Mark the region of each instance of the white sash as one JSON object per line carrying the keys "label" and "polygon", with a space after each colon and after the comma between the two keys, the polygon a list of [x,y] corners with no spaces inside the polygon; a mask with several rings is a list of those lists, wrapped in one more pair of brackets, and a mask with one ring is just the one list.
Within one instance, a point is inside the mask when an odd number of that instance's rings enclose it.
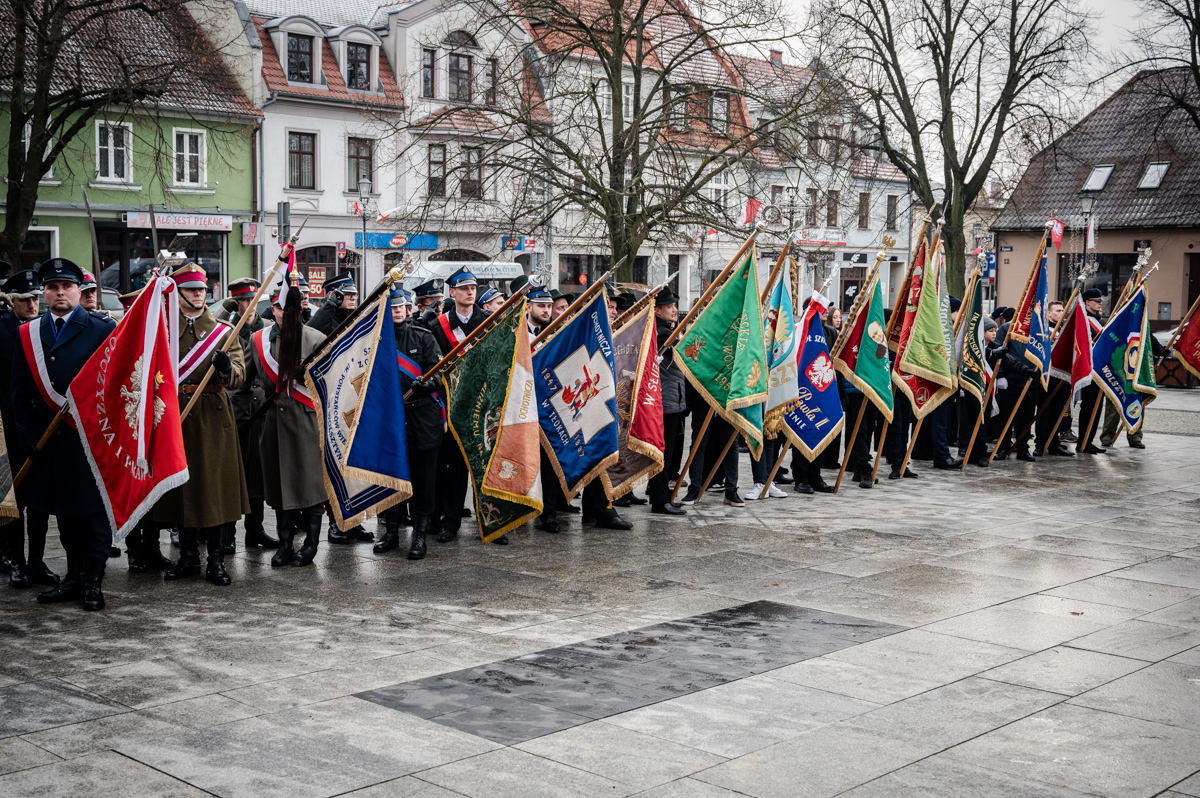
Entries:
{"label": "white sash", "polygon": [[24,325],[21,329],[23,341],[27,356],[32,356],[32,366],[31,373],[36,384],[45,401],[56,410],[61,410],[67,401],[67,397],[57,391],[54,387],[47,370],[43,345],[40,336],[40,327],[44,317],[38,316]]}

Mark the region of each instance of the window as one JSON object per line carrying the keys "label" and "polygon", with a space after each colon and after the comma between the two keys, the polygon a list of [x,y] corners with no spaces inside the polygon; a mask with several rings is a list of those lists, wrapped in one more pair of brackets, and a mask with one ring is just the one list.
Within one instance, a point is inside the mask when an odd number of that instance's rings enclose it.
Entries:
{"label": "window", "polygon": [[809,155],[820,156],[820,136],[816,125],[812,125],[809,130],[807,141],[807,149]]}
{"label": "window", "polygon": [[450,54],[449,59],[449,69],[448,73],[449,81],[448,93],[450,101],[469,103],[472,98],[471,74],[472,68],[472,56],[458,54]]}
{"label": "window", "polygon": [[132,135],[131,128],[128,124],[97,122],[97,175],[99,180],[115,182],[131,182],[130,148]]}
{"label": "window", "polygon": [[773,185],[771,188],[771,204],[781,208],[783,200],[785,190],[783,186],[777,185]]}
{"label": "window", "polygon": [[371,181],[371,191],[374,192],[373,179],[373,140],[360,138],[349,138],[347,149],[347,181],[348,191],[357,192],[359,181],[364,177]]}
{"label": "window", "polygon": [[463,157],[462,176],[460,182],[460,194],[462,198],[473,199],[483,199],[483,177],[482,150],[478,148],[463,148]]}
{"label": "window", "polygon": [[[21,142],[25,156],[28,156],[32,130],[32,122],[27,122],[22,130]],[[54,167],[52,163],[47,165],[47,169],[42,176],[42,180],[54,180]],[[46,146],[44,151],[47,156],[53,148],[53,140],[47,140]]]}
{"label": "window", "polygon": [[831,228],[839,227],[838,208],[840,201],[840,191],[832,190],[827,192],[826,227]]}
{"label": "window", "polygon": [[858,228],[864,230],[870,228],[870,194],[867,192],[860,192],[858,200]]}
{"label": "window", "polygon": [[897,231],[898,202],[898,195],[888,195],[886,199],[886,211],[885,226],[888,231]]}
{"label": "window", "polygon": [[806,189],[807,203],[805,210],[805,224],[809,227],[815,227],[817,223],[817,208],[819,200],[819,194],[817,190],[813,188]]}
{"label": "window", "polygon": [[486,105],[495,105],[497,101],[498,66],[496,58],[488,58],[486,64],[484,95]]}
{"label": "window", "polygon": [[434,67],[436,55],[436,51],[431,49],[426,49],[422,51],[422,91],[421,96],[427,98],[436,98],[435,85],[435,78]]}
{"label": "window", "polygon": [[1084,191],[1102,191],[1106,184],[1114,169],[1114,165],[1098,165],[1093,168],[1090,173],[1081,190]]}
{"label": "window", "polygon": [[176,185],[191,186],[203,186],[206,182],[204,172],[205,146],[205,134],[199,131],[175,130],[174,155],[175,172],[174,181]]}
{"label": "window", "polygon": [[370,46],[362,44],[352,44],[347,44],[347,77],[346,84],[349,89],[370,90],[371,86],[370,75]]}
{"label": "window", "polygon": [[1139,190],[1146,189],[1154,189],[1159,188],[1166,173],[1170,166],[1170,162],[1153,162],[1148,165],[1137,187]]}
{"label": "window", "polygon": [[428,197],[444,197],[446,193],[446,158],[445,145],[430,145],[428,149]]}
{"label": "window", "polygon": [[727,132],[728,128],[730,101],[729,95],[725,94],[715,94],[712,96],[710,113],[711,127],[712,131],[723,134]]}
{"label": "window", "polygon": [[288,187],[295,189],[315,189],[315,147],[316,135],[308,133],[289,133],[288,144],[288,170],[289,176]]}
{"label": "window", "polygon": [[675,86],[664,89],[665,99],[664,104],[667,110],[668,123],[671,128],[678,131],[688,130],[689,107],[691,99],[687,90],[681,86]]}
{"label": "window", "polygon": [[840,160],[841,154],[841,126],[836,126],[829,129],[830,145],[830,149],[829,156],[831,161],[836,162]]}
{"label": "window", "polygon": [[602,79],[597,86],[597,97],[596,101],[601,118],[607,119],[611,119],[612,115],[612,89],[611,84]]}
{"label": "window", "polygon": [[710,182],[710,196],[715,206],[722,212],[728,210],[732,193],[730,176],[728,172],[722,172],[713,176]]}
{"label": "window", "polygon": [[287,43],[288,62],[287,64],[288,80],[294,82],[313,83],[312,57],[313,53],[313,37],[293,34],[288,34]]}
{"label": "window", "polygon": [[622,116],[625,122],[631,121],[633,117],[634,93],[632,84],[622,84],[623,95]]}

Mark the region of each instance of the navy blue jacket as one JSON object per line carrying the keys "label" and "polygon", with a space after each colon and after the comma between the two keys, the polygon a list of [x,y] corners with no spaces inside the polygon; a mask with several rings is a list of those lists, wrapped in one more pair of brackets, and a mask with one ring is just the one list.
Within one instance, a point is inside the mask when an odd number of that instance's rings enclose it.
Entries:
{"label": "navy blue jacket", "polygon": [[[26,479],[29,485],[29,507],[35,511],[63,517],[86,515],[104,512],[101,497],[78,434],[70,425],[64,422],[38,457]],[[114,329],[115,323],[107,316],[77,307],[56,340],[53,330],[53,317],[48,313],[42,318],[39,344],[43,347],[47,372],[55,390],[65,395],[70,383],[95,351],[102,346]],[[35,446],[55,415],[38,390],[31,371],[37,365],[28,363],[18,340],[14,351],[11,380],[11,395],[17,438],[25,449]]]}

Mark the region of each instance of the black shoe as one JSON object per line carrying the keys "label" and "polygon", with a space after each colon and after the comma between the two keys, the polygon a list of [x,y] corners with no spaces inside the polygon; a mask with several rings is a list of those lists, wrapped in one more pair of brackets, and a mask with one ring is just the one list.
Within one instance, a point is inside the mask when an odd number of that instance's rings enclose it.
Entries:
{"label": "black shoe", "polygon": [[1094,445],[1090,444],[1079,450],[1077,450],[1085,454],[1107,454],[1108,450],[1097,447]]}
{"label": "black shoe", "polygon": [[105,560],[96,558],[88,558],[85,567],[83,590],[83,610],[88,611],[95,611],[104,610],[105,602],[102,590],[102,584],[105,568]]}
{"label": "black shoe", "polygon": [[1145,449],[1146,447],[1143,442],[1139,441],[1129,441],[1129,447],[1136,449]]}
{"label": "black shoe", "polygon": [[413,525],[412,541],[407,556],[409,560],[419,560],[424,558],[427,553],[426,535],[430,525],[430,519],[427,517],[418,517],[413,520]]}
{"label": "black shoe", "polygon": [[244,536],[244,544],[247,549],[258,547],[269,549],[275,549],[279,547],[280,543],[279,539],[269,536],[262,527],[254,528],[247,527]]}
{"label": "black shoe", "polygon": [[180,556],[178,562],[170,569],[164,572],[164,581],[174,581],[199,575],[200,570],[199,563],[199,554],[196,530],[186,528],[180,530]]}
{"label": "black shoe", "polygon": [[944,470],[961,470],[964,460],[956,458],[948,458],[950,459],[935,461],[934,464],[934,468]]}
{"label": "black shoe", "polygon": [[781,468],[781,473],[777,475],[775,480],[774,480],[777,485],[787,485],[794,484],[794,479],[790,476],[782,472]]}
{"label": "black shoe", "polygon": [[1113,441],[1109,440],[1102,439],[1100,441],[1100,446],[1107,448],[1111,448],[1113,445]]}
{"label": "black shoe", "polygon": [[23,589],[31,587],[32,583],[27,566],[14,558],[9,560],[9,586],[18,589]]}
{"label": "black shoe", "polygon": [[815,493],[814,488],[807,482],[801,481],[795,483],[794,488],[797,493],[807,495],[811,495]]}
{"label": "black shoe", "polygon": [[1060,442],[1057,442],[1046,451],[1048,455],[1055,456],[1072,457],[1075,453],[1071,451]]}
{"label": "black shoe", "polygon": [[[165,571],[173,567],[174,563],[162,554],[159,541],[159,534],[157,530],[151,531],[143,530],[141,537],[141,556],[149,570]],[[133,553],[131,548],[129,553],[131,558]]]}
{"label": "black shoe", "polygon": [[620,517],[616,512],[609,514],[605,514],[598,517],[595,522],[596,526],[601,528],[617,530],[629,530],[633,528],[632,523]]}
{"label": "black shoe", "polygon": [[441,531],[437,537],[437,542],[442,543],[450,543],[457,539],[458,535],[458,528],[454,528],[443,526]]}
{"label": "black shoe", "polygon": [[1016,460],[1024,462],[1036,462],[1036,458],[1028,451],[1023,450],[1016,453]]}
{"label": "black shoe", "polygon": [[299,511],[297,520],[298,528],[306,532],[304,543],[296,554],[293,561],[296,566],[307,566],[314,560],[319,547],[319,541],[323,518],[323,513],[319,510]]}
{"label": "black shoe", "polygon": [[335,524],[330,524],[327,533],[328,542],[332,544],[349,544],[354,542],[348,533],[342,532]]}
{"label": "black shoe", "polygon": [[506,546],[510,544],[510,542],[507,535],[503,535],[490,542],[493,544],[501,546]]}
{"label": "black shoe", "polygon": [[385,523],[385,530],[384,534],[380,540],[373,545],[373,553],[378,554],[383,554],[399,547],[399,524]]}
{"label": "black shoe", "polygon": [[550,518],[544,517],[539,519],[539,529],[548,533],[559,533],[561,530],[560,525],[556,518]]}
{"label": "black shoe", "polygon": [[459,511],[460,518],[467,518],[471,517],[471,509],[465,506]]}
{"label": "black shoe", "polygon": [[357,525],[346,531],[346,535],[354,542],[367,542],[374,543],[375,539],[373,533],[369,532],[361,525]]}
{"label": "black shoe", "polygon": [[724,503],[730,506],[737,507],[745,507],[745,502],[740,496],[736,489],[725,491]]}
{"label": "black shoe", "polygon": [[112,559],[120,558],[122,552],[120,548],[113,546],[109,546],[109,558]]}
{"label": "black shoe", "polygon": [[637,496],[631,492],[624,497],[633,505],[638,506],[646,505],[650,502],[647,499]]}
{"label": "black shoe", "polygon": [[811,485],[814,491],[818,493],[834,493],[834,488],[826,483],[822,479],[815,484]]}
{"label": "black shoe", "polygon": [[142,540],[142,530],[134,528],[125,539],[127,550],[127,560],[129,573],[144,573],[149,569],[143,553],[144,547]]}
{"label": "black shoe", "polygon": [[76,556],[67,552],[67,575],[56,587],[49,591],[41,593],[37,596],[37,602],[45,604],[60,603],[68,601],[82,600],[84,593],[84,589],[81,564]]}
{"label": "black shoe", "polygon": [[901,474],[898,466],[892,466],[889,474],[888,479],[892,480],[896,480],[901,479]]}
{"label": "black shoe", "polygon": [[870,472],[866,472],[856,479],[860,488],[867,489],[873,488],[874,480]]}
{"label": "black shoe", "polygon": [[279,536],[278,545],[270,562],[271,566],[275,568],[285,566],[291,563],[295,558],[293,543],[300,511],[294,510],[282,510],[276,512],[277,526]]}
{"label": "black shoe", "polygon": [[975,460],[973,464],[981,468],[988,468],[989,466],[988,458],[986,457],[981,457]]}
{"label": "black shoe", "polygon": [[631,507],[633,503],[629,494],[613,501],[611,506],[626,508]]}
{"label": "black shoe", "polygon": [[1044,456],[1044,449],[1040,448],[1035,448],[1033,451],[1033,457],[1040,457]]}
{"label": "black shoe", "polygon": [[694,486],[689,486],[688,490],[684,498],[681,500],[680,504],[686,506],[694,505],[698,499],[700,495],[698,487]]}
{"label": "black shoe", "polygon": [[581,508],[573,505],[567,502],[561,502],[555,509],[560,512],[564,512],[570,514],[577,514],[581,513]]}
{"label": "black shoe", "polygon": [[995,456],[990,459],[997,461],[1004,461],[1008,459],[1009,453],[1006,451],[1000,451],[995,453]]}
{"label": "black shoe", "polygon": [[919,475],[910,468],[906,468],[903,475],[904,478],[913,479],[919,478]]}
{"label": "black shoe", "polygon": [[221,550],[223,556],[231,556],[236,554],[236,523],[230,522],[221,526],[220,530]]}
{"label": "black shoe", "polygon": [[651,508],[651,514],[683,515],[687,515],[687,511],[678,504],[668,502],[661,505],[653,505]]}
{"label": "black shoe", "polygon": [[205,574],[205,580],[217,586],[227,586],[231,584],[231,579],[223,564],[224,548],[221,538],[222,527],[208,529],[207,552],[207,562]]}

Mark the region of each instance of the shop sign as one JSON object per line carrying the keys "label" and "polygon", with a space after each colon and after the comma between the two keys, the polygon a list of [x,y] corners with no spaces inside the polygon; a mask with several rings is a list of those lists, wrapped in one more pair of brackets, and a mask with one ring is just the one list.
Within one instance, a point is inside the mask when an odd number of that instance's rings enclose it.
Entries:
{"label": "shop sign", "polygon": [[501,238],[501,248],[503,251],[516,252],[542,252],[543,250],[540,239],[531,237],[517,236],[505,236]]}
{"label": "shop sign", "polygon": [[[226,215],[155,212],[154,225],[161,230],[184,230],[198,232],[232,232],[233,216]],[[127,226],[131,228],[152,228],[149,212],[129,212],[125,215]]]}
{"label": "shop sign", "polygon": [[[438,246],[438,236],[434,234],[406,234],[367,232],[367,247],[373,249],[387,249],[436,250]],[[356,232],[354,247],[361,250],[363,244],[363,236],[362,232]]]}
{"label": "shop sign", "polygon": [[317,266],[309,266],[307,279],[308,283],[308,292],[310,299],[315,298],[319,299],[325,296],[323,285],[326,278],[326,268]]}
{"label": "shop sign", "polygon": [[266,243],[266,227],[262,223],[256,222],[246,222],[242,224],[242,245],[247,246],[262,245]]}
{"label": "shop sign", "polygon": [[800,230],[796,238],[798,244],[813,246],[847,246],[847,235],[845,230],[828,228],[806,228]]}

